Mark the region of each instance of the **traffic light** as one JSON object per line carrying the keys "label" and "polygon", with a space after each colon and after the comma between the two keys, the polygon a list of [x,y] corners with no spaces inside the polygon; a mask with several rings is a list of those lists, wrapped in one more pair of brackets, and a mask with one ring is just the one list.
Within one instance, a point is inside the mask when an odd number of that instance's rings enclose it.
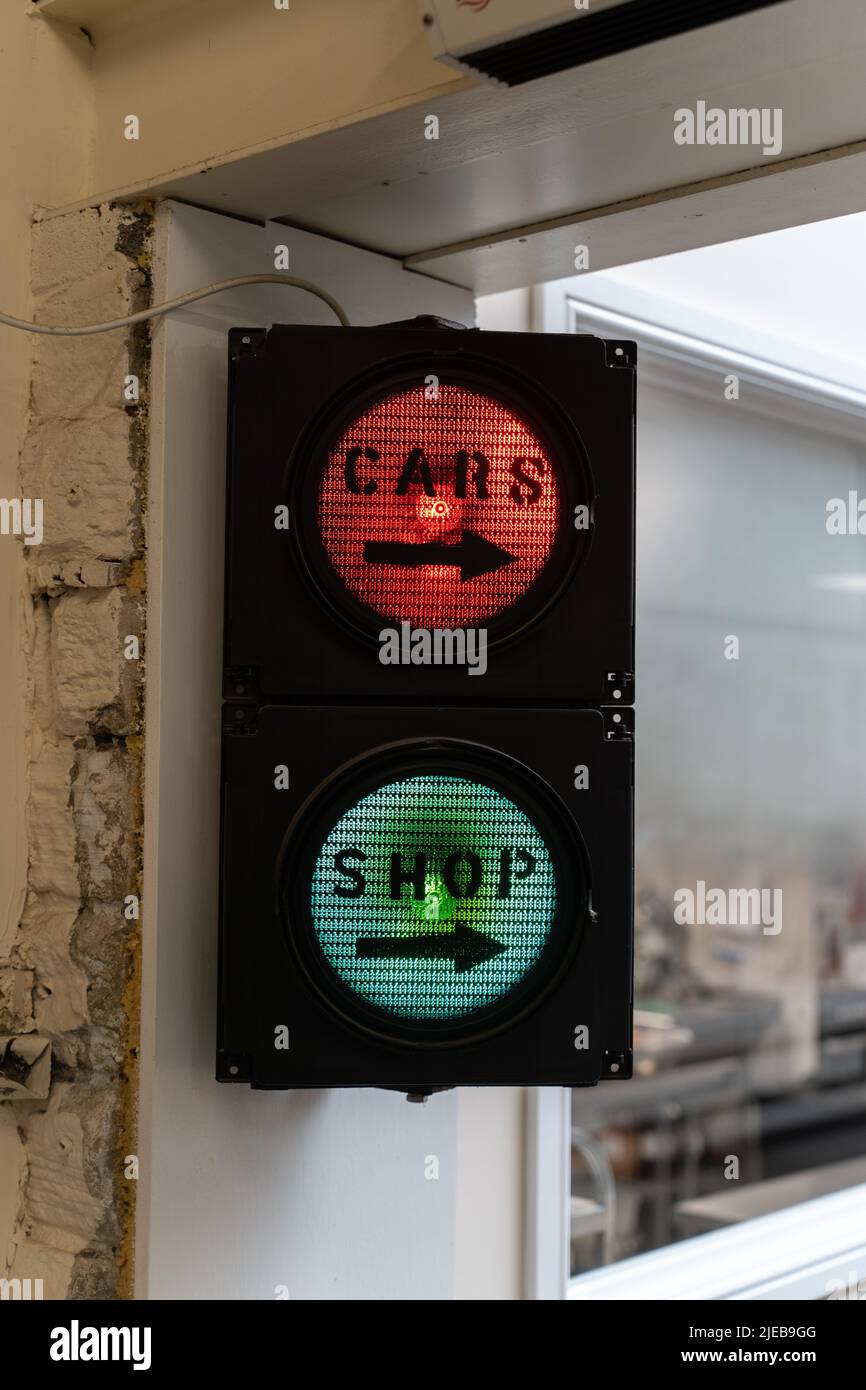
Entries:
{"label": "traffic light", "polygon": [[590,337],[483,333],[428,319],[373,328],[234,330],[230,336],[230,401],[223,741],[222,869],[218,1079],[267,1087],[377,1085],[421,1095],[456,1084],[586,1084],[631,1073],[634,347]]}
{"label": "traffic light", "polygon": [[230,334],[230,452],[226,634],[227,698],[238,682],[258,698],[283,701],[445,699],[490,705],[502,701],[604,704],[632,700],[634,549],[634,346],[588,336],[481,333],[423,318],[404,325],[352,329],[286,326]]}

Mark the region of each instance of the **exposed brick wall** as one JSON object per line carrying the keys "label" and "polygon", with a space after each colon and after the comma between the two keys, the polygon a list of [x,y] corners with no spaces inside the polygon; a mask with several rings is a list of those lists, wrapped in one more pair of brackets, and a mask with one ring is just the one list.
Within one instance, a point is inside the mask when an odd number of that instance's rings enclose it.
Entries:
{"label": "exposed brick wall", "polygon": [[[44,540],[28,550],[30,759],[28,898],[19,929],[0,957],[0,1090],[15,1113],[26,1159],[16,1228],[5,1272],[10,1277],[42,1279],[46,1298],[97,1298],[129,1295],[135,1181],[125,1176],[125,1155],[135,1154],[134,1113],[137,1047],[137,1000],[140,921],[129,898],[140,893],[141,823],[141,739],[143,659],[129,659],[128,636],[138,637],[143,658],[144,522],[149,335],[146,326],[84,339],[36,338],[29,423],[21,461],[21,496],[44,501]],[[131,313],[149,303],[151,210],[104,206],[46,221],[34,229],[33,276],[34,319],[53,324],[101,321]],[[124,400],[124,381],[132,373],[141,381],[139,403]]]}

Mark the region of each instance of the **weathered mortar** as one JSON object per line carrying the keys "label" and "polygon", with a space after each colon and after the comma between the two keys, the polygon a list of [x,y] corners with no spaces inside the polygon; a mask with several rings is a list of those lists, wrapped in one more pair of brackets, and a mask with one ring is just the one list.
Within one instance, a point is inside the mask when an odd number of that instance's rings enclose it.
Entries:
{"label": "weathered mortar", "polygon": [[[18,931],[0,959],[0,1032],[51,1042],[52,1064],[49,1093],[3,1102],[14,1107],[27,1164],[8,1276],[43,1279],[46,1298],[109,1298],[131,1296],[131,1236],[135,1184],[124,1176],[124,1156],[136,1153],[134,1123],[138,1033],[139,920],[127,901],[140,893],[142,820],[141,790],[142,661],[125,657],[124,638],[137,635],[143,653],[144,541],[149,335],[147,325],[87,339],[36,339],[28,430],[21,458],[21,495],[44,501],[44,542],[27,553],[32,607],[28,622],[31,731],[28,900]],[[124,316],[149,304],[151,209],[104,206],[42,222],[34,229],[33,288],[35,319],[54,324],[90,322]],[[132,373],[140,379],[139,402],[124,399],[124,381]]]}

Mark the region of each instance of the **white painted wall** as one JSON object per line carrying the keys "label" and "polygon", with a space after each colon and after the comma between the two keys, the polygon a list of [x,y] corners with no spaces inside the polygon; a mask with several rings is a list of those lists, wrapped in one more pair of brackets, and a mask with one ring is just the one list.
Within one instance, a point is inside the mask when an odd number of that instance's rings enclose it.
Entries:
{"label": "white painted wall", "polygon": [[459,1300],[512,1300],[521,1298],[523,1290],[524,1242],[523,1215],[524,1170],[525,1092],[522,1088],[463,1089],[458,1092],[455,1297]]}
{"label": "white painted wall", "polygon": [[0,1195],[0,1238],[3,1242],[0,1251],[1,1269],[6,1270],[7,1253],[17,1221],[20,1201],[20,1190],[25,1174],[25,1149],[18,1135],[17,1120],[8,1105],[0,1108]]}
{"label": "white painted wall", "polygon": [[477,326],[486,331],[510,331],[527,332],[532,330],[533,292],[529,287],[504,291],[496,294],[479,297],[476,302]]}
{"label": "white painted wall", "polygon": [[[436,1095],[423,1107],[386,1092],[262,1093],[218,1085],[213,1079],[217,924],[218,796],[227,327],[285,321],[329,322],[329,311],[308,295],[269,286],[206,302],[156,329],[150,488],[144,926],[146,948],[143,1010],[142,1165],[138,1251],[140,1297],[269,1299],[284,1284],[293,1298],[440,1299],[519,1296],[522,1195],[520,1091]],[[160,299],[219,278],[273,268],[273,245],[288,243],[293,272],[325,285],[360,325],[430,311],[471,323],[474,305],[468,293],[401,269],[396,262],[276,225],[261,227],[174,204],[161,209],[156,295]],[[441,1163],[438,1183],[424,1179],[425,1158],[434,1153]]]}

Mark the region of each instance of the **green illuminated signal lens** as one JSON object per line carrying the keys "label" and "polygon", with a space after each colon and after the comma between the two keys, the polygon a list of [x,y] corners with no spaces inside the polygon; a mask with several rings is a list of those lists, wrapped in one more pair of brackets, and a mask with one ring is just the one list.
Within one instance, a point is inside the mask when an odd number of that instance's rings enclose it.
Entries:
{"label": "green illuminated signal lens", "polygon": [[325,840],[314,864],[310,898],[313,933],[328,964],[349,989],[369,1004],[400,1019],[422,1022],[460,1019],[498,1003],[520,983],[538,962],[552,930],[556,903],[555,874],[550,852],[536,825],[511,800],[489,785],[459,775],[423,774],[395,780],[366,795],[342,815]]}

